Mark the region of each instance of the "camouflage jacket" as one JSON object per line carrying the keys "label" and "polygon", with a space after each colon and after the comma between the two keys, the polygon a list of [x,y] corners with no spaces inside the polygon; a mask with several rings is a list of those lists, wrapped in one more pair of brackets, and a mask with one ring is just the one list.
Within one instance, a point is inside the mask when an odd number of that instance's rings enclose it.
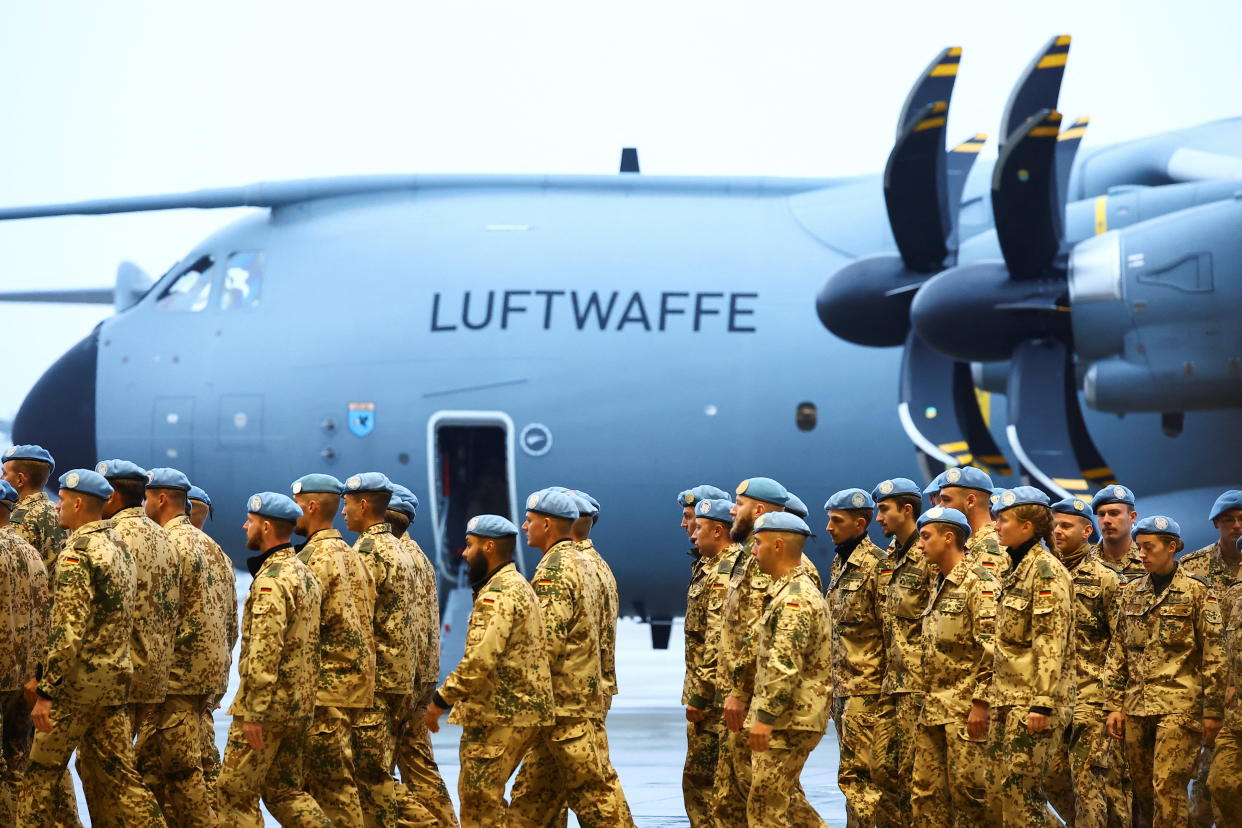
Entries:
{"label": "camouflage jacket", "polygon": [[30,587],[25,576],[26,564],[18,544],[25,544],[24,540],[14,533],[0,531],[0,692],[14,691],[24,683],[27,657],[26,652],[26,639],[29,623],[26,619],[30,616]]}
{"label": "camouflage jacket", "polygon": [[46,660],[38,687],[40,692],[54,700],[84,706],[112,706],[127,703],[132,676],[132,667],[129,655],[136,587],[136,568],[133,556],[112,529],[111,521],[104,520],[87,523],[72,533],[57,561],[51,623]]}
{"label": "camouflage jacket", "polygon": [[1225,657],[1223,649],[1223,624],[1218,600],[1203,582],[1181,570],[1180,565],[1168,586],[1156,597],[1148,575],[1123,587],[1118,613],[1115,639],[1117,644],[1111,648],[1106,673],[1106,708],[1140,716],[1182,713],[1203,717],[1222,717],[1225,685]]}
{"label": "camouflage jacket", "polygon": [[419,661],[419,644],[416,625],[417,609],[419,599],[417,570],[409,553],[392,534],[388,523],[380,523],[363,530],[354,546],[354,550],[362,559],[371,573],[376,595],[373,628],[376,656],[375,692],[398,695],[414,693],[415,666]]}
{"label": "camouflage jacket", "polygon": [[314,533],[298,554],[298,558],[310,569],[320,587],[321,603],[318,635],[320,669],[315,705],[326,707],[363,708],[373,705],[376,659],[372,625],[376,595],[371,573],[336,529],[329,528]]}
{"label": "camouflage jacket", "polygon": [[297,558],[291,546],[285,545],[270,551],[255,577],[245,603],[242,626],[242,645],[238,668],[240,684],[228,713],[247,722],[309,722],[313,714],[318,674],[318,635],[321,598],[319,587],[310,569]]}
{"label": "camouflage jacket", "polygon": [[49,576],[54,576],[55,563],[66,542],[66,531],[60,525],[57,511],[45,492],[37,492],[21,498],[12,511],[10,521],[19,534],[41,554],[45,569]]}
{"label": "camouflage jacket", "polygon": [[837,697],[859,696],[880,693],[886,665],[884,642],[884,614],[880,580],[883,554],[868,537],[864,537],[844,563],[840,555],[834,559],[827,598],[832,626],[832,673],[833,695]]}
{"label": "camouflage jacket", "polygon": [[449,722],[463,726],[502,725],[517,727],[554,724],[554,704],[543,617],[538,600],[531,586],[511,562],[493,573],[476,594],[467,629],[464,655],[437,692],[442,700],[452,706]]}
{"label": "camouflage jacket", "polygon": [[694,561],[688,592],[684,628],[684,654],[686,666],[681,703],[706,710],[714,706],[716,695],[716,678],[721,625],[721,615],[733,560],[742,547],[735,544],[722,549],[720,554],[713,558],[699,558]]}
{"label": "camouflage jacket", "polygon": [[415,567],[418,586],[418,594],[416,626],[419,633],[419,661],[415,669],[416,682],[424,686],[438,682],[440,670],[440,630],[439,595],[435,567],[417,543],[406,533],[400,539]]}
{"label": "camouflage jacket", "polygon": [[768,591],[769,602],[759,621],[756,671],[753,696],[747,720],[748,725],[756,721],[771,725],[776,730],[809,730],[822,733],[827,725],[830,699],[831,647],[827,603],[808,571],[800,564],[773,581]]}
{"label": "camouflage jacket", "polygon": [[601,664],[602,679],[606,705],[610,706],[612,699],[618,692],[618,687],[615,664],[616,642],[616,633],[619,611],[619,597],[615,575],[589,538],[576,543],[576,547],[591,570],[598,583],[602,596],[600,626]]}
{"label": "camouflage jacket", "polygon": [[1139,556],[1137,544],[1132,542],[1128,553],[1125,559],[1119,562],[1112,561],[1104,556],[1099,543],[1092,544],[1090,548],[1093,555],[1099,559],[1101,563],[1117,575],[1120,583],[1123,586],[1138,578],[1144,577],[1147,573]]}
{"label": "camouflage jacket", "polygon": [[48,631],[51,620],[51,596],[47,574],[41,554],[10,526],[0,529],[0,542],[7,543],[14,554],[18,577],[24,590],[19,589],[15,594],[13,630],[18,637],[16,645],[24,658],[21,681],[22,685],[34,676],[43,663],[46,653]]}
{"label": "camouflage jacket", "polygon": [[219,607],[223,614],[227,650],[218,675],[218,685],[213,692],[217,695],[223,695],[227,690],[233,652],[239,636],[238,604],[236,586],[236,572],[232,561],[212,538],[201,530],[197,530],[203,554],[206,574],[207,603],[212,607]]}
{"label": "camouflage jacket", "polygon": [[975,700],[986,701],[992,680],[997,603],[1000,581],[993,571],[965,557],[938,583],[922,616],[923,627],[920,643],[922,655],[924,704],[919,721],[926,726],[964,722]]}
{"label": "camouflage jacket", "polygon": [[1199,577],[1206,582],[1213,593],[1222,601],[1221,608],[1224,621],[1228,623],[1230,616],[1230,608],[1224,600],[1234,582],[1242,578],[1242,565],[1233,566],[1225,562],[1222,556],[1219,541],[1186,554],[1179,560],[1179,565],[1186,574]]}
{"label": "camouflage jacket", "polygon": [[1068,567],[1072,580],[1074,623],[1072,638],[1074,652],[1076,697],[1075,707],[1094,719],[1099,716],[1086,708],[1101,708],[1105,701],[1103,680],[1109,648],[1115,634],[1116,614],[1120,592],[1120,583],[1117,575],[1084,547],[1062,562]]}
{"label": "camouflage jacket", "polygon": [[1002,578],[996,620],[993,678],[987,701],[994,707],[1049,708],[1055,716],[1066,716],[1072,708],[1074,671],[1072,639],[1073,617],[1070,576],[1058,560],[1036,540],[1017,567],[1006,572]]}
{"label": "camouflage jacket", "polygon": [[602,684],[601,652],[598,620],[602,613],[599,604],[601,597],[591,572],[586,569],[571,540],[566,539],[558,542],[545,552],[534,573],[533,586],[542,611],[554,699],[556,716],[602,719],[606,708]]}
{"label": "camouflage jacket", "polygon": [[884,594],[885,649],[887,660],[881,691],[890,694],[922,691],[921,661],[921,638],[923,613],[929,601],[935,576],[935,568],[927,561],[918,545],[917,535],[904,552],[898,547],[883,561],[882,570],[892,570]]}
{"label": "camouflage jacket", "polygon": [[207,695],[217,691],[221,672],[227,672],[230,653],[227,638],[227,610],[220,603],[218,594],[209,590],[206,560],[208,537],[191,524],[187,516],[180,515],[167,522],[165,529],[178,557],[180,603],[167,688],[168,695]]}
{"label": "camouflage jacket", "polygon": [[1000,545],[997,531],[994,523],[989,522],[977,530],[972,532],[966,544],[967,555],[973,564],[983,566],[993,573],[999,580],[1010,567],[1010,559]]}
{"label": "camouflage jacket", "polygon": [[179,557],[164,529],[147,516],[141,506],[122,509],[112,516],[113,528],[134,556],[137,575],[137,586],[130,653],[133,670],[130,701],[140,703],[161,703],[167,694],[174,639],[178,625],[180,577]]}
{"label": "camouflage jacket", "polygon": [[1242,665],[1242,580],[1238,580],[1230,589],[1224,603],[1228,604],[1228,621],[1226,625],[1225,651],[1226,655],[1226,686],[1235,688],[1233,698],[1227,701],[1225,712],[1226,726],[1236,733],[1242,733]]}

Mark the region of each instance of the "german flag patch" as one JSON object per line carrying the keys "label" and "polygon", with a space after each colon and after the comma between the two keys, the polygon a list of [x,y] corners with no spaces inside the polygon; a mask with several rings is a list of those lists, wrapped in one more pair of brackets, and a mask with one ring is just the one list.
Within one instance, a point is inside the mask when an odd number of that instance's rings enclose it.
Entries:
{"label": "german flag patch", "polygon": [[541,579],[536,582],[536,586],[547,586],[552,585],[553,581],[549,579]]}
{"label": "german flag patch", "polygon": [[991,568],[995,568],[997,562],[993,561],[985,561],[981,562],[984,567]]}
{"label": "german flag patch", "polygon": [[890,575],[892,574],[894,570],[890,568],[888,569],[882,569],[880,572],[881,575]]}
{"label": "german flag patch", "polygon": [[785,605],[786,608],[797,609],[800,607],[800,604],[796,602],[787,602]]}
{"label": "german flag patch", "polygon": [[1038,593],[1040,597],[1044,597],[1052,595],[1052,590],[1042,590]]}
{"label": "german flag patch", "polygon": [[1212,596],[1208,596],[1206,600],[1209,602],[1214,603],[1218,603],[1218,599],[1216,597]]}
{"label": "german flag patch", "polygon": [[981,596],[992,597],[995,595],[995,592],[990,590],[981,591]]}
{"label": "german flag patch", "polygon": [[482,601],[483,604],[492,605],[495,603],[494,599],[488,598],[483,598]]}
{"label": "german flag patch", "polygon": [[80,561],[80,559],[76,557],[65,557],[65,563],[72,564],[78,564]]}
{"label": "german flag patch", "polygon": [[725,589],[726,585],[722,583],[714,583],[712,586],[713,589]]}
{"label": "german flag patch", "polygon": [[271,587],[260,587],[259,592],[262,593],[269,593],[273,590],[272,589]]}

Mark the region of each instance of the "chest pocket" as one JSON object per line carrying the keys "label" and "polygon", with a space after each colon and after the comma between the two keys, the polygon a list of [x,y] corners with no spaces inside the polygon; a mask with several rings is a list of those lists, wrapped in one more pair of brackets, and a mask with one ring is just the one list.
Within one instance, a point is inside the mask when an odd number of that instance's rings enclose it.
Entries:
{"label": "chest pocket", "polygon": [[839,582],[833,597],[833,619],[835,624],[842,626],[848,626],[861,624],[871,619],[871,609],[868,605],[868,591],[863,589],[864,581],[863,577],[843,577]]}
{"label": "chest pocket", "polygon": [[1124,641],[1126,648],[1144,649],[1150,639],[1149,620],[1145,613],[1145,608],[1140,604],[1127,604],[1124,610]]}
{"label": "chest pocket", "polygon": [[901,573],[889,587],[888,596],[888,610],[891,615],[908,620],[915,620],[920,617],[927,603],[927,583],[916,574],[910,573]]}
{"label": "chest pocket", "polygon": [[1031,606],[1032,600],[1030,596],[1014,595],[1007,595],[1003,599],[997,613],[997,632],[1000,638],[1007,642],[1024,646],[1030,646],[1031,612]]}
{"label": "chest pocket", "polygon": [[1194,634],[1193,625],[1193,607],[1191,603],[1165,604],[1158,611],[1159,620],[1158,629],[1159,640],[1164,645],[1178,649],[1188,648],[1193,645]]}
{"label": "chest pocket", "polygon": [[1075,620],[1079,627],[1090,632],[1092,636],[1107,635],[1108,629],[1107,609],[1103,603],[1103,587],[1099,585],[1087,585],[1074,583]]}

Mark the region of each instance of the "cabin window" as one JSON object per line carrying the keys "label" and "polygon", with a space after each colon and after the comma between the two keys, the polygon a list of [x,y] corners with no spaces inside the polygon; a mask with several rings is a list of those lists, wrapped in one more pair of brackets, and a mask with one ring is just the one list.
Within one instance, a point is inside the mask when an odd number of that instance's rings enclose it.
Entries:
{"label": "cabin window", "polygon": [[220,300],[220,308],[224,311],[256,307],[260,302],[264,268],[264,255],[262,251],[253,250],[233,252],[228,258]]}
{"label": "cabin window", "polygon": [[208,306],[212,284],[212,277],[210,273],[214,260],[210,255],[203,255],[173,278],[160,294],[156,302],[156,309],[167,311],[194,312],[202,311]]}
{"label": "cabin window", "polygon": [[797,405],[795,419],[798,430],[811,431],[817,426],[817,408],[815,404],[811,402],[803,402]]}

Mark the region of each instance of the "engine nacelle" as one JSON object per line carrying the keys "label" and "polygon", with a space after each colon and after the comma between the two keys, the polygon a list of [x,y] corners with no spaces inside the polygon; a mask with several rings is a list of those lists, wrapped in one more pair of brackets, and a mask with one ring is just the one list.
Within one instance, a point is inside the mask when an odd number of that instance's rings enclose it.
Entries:
{"label": "engine nacelle", "polygon": [[854,344],[877,347],[895,347],[903,344],[909,329],[909,310],[915,291],[927,275],[908,271],[900,257],[892,254],[878,254],[858,259],[844,266],[830,276],[818,294],[816,308],[822,324],[835,335]]}

